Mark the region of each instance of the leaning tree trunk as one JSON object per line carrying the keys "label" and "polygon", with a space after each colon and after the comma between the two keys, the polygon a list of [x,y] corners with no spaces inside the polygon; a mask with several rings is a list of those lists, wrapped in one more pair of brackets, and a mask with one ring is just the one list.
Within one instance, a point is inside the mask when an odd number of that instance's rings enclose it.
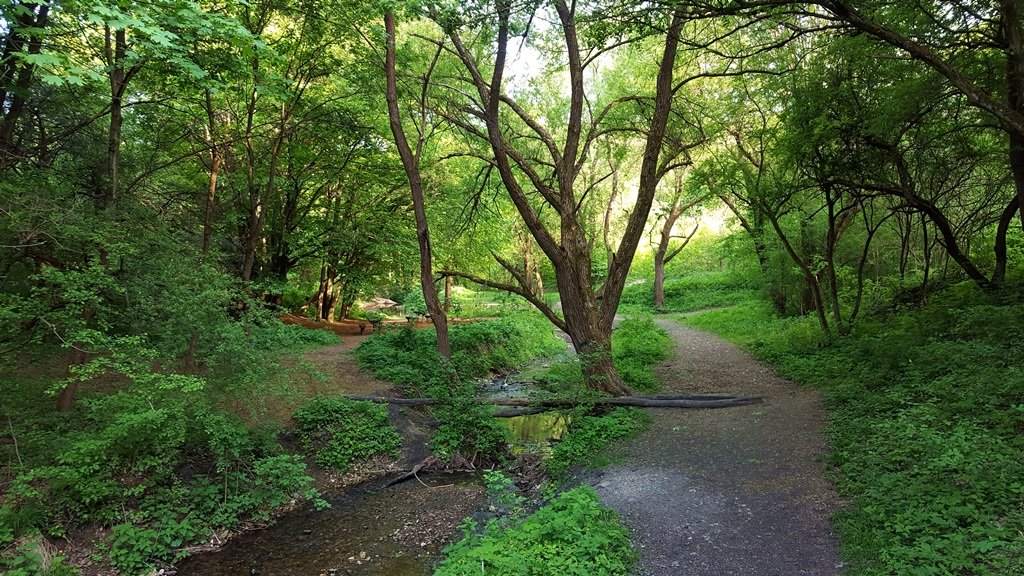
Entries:
{"label": "leaning tree trunk", "polygon": [[[393,13],[389,11],[385,16],[386,44],[385,64],[386,74],[386,95],[390,127],[405,171],[407,175],[412,196],[420,256],[420,283],[426,305],[437,336],[437,349],[439,354],[446,359],[452,357],[448,333],[447,317],[441,304],[433,281],[432,258],[429,231],[425,210],[425,203],[419,164],[419,157],[410,147],[405,134],[398,105],[395,51],[395,22]],[[425,102],[421,102],[421,111],[425,117]],[[422,138],[417,144],[417,153],[422,145]]]}

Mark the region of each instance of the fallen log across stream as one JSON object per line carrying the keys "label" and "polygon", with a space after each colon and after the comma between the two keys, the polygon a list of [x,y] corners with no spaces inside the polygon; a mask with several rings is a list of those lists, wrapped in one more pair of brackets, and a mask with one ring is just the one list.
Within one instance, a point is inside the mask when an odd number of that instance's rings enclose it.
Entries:
{"label": "fallen log across stream", "polygon": [[[631,396],[591,399],[583,401],[567,399],[492,398],[477,399],[478,403],[517,408],[495,412],[496,417],[505,417],[524,415],[559,408],[569,408],[585,404],[663,408],[676,408],[699,409],[724,408],[760,403],[764,400],[759,396],[703,395],[658,395],[654,396]],[[433,398],[402,398],[371,396],[345,395],[348,399],[390,404],[401,406],[422,406],[437,403]]]}

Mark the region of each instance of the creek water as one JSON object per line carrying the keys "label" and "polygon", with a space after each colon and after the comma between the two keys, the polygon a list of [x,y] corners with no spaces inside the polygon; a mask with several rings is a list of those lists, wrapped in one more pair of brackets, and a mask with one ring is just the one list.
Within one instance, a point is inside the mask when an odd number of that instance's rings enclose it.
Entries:
{"label": "creek water", "polygon": [[[430,518],[460,503],[466,510],[457,512],[459,517],[470,512],[472,503],[480,496],[479,479],[474,475],[435,474],[376,491],[365,490],[333,500],[331,509],[318,511],[308,508],[290,513],[280,518],[271,528],[244,533],[228,541],[220,551],[192,556],[177,565],[179,576],[235,576],[255,574],[270,576],[316,576],[323,574],[374,576],[420,576],[429,573],[431,564],[439,558],[444,536],[430,533]],[[448,532],[452,526],[444,526],[443,531]]]}
{"label": "creek water", "polygon": [[[331,574],[369,576],[422,576],[430,573],[432,564],[439,560],[443,546],[462,517],[470,515],[483,499],[480,476],[469,474],[433,474],[385,488],[356,490],[332,500],[330,509],[318,511],[308,507],[284,515],[271,527],[238,535],[216,552],[201,554],[183,560],[177,567],[179,576],[236,576],[260,574],[267,576],[315,576]],[[510,431],[512,454],[531,452],[549,453],[551,443],[565,437],[569,423],[568,417],[557,411],[502,419]],[[506,381],[492,384],[501,392],[519,391],[524,384]]]}
{"label": "creek water", "polygon": [[552,411],[537,414],[525,415],[502,419],[505,425],[509,428],[512,439],[510,448],[513,455],[517,455],[529,452],[535,452],[547,456],[551,452],[552,443],[561,440],[567,433],[572,418],[566,414]]}

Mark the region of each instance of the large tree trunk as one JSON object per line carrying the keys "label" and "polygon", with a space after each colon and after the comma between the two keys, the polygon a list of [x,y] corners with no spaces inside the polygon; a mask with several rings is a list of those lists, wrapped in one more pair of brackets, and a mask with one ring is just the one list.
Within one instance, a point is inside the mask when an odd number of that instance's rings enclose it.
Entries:
{"label": "large tree trunk", "polygon": [[[530,408],[564,408],[589,405],[698,409],[724,408],[761,403],[764,399],[759,396],[736,396],[724,394],[710,394],[706,395],[675,395],[629,396],[581,400],[561,399],[501,398],[476,400],[481,404]],[[439,403],[435,398],[403,398],[356,395],[346,395],[345,397],[353,400],[374,402],[400,406],[424,406]]]}
{"label": "large tree trunk", "polygon": [[[586,258],[578,256],[556,267],[556,275],[567,332],[579,359],[586,384],[591,389],[617,396],[628,395],[632,392],[615,370],[611,349],[611,322],[604,319],[591,282],[589,252]],[[576,253],[583,252],[587,243],[581,228],[570,228],[563,231],[563,245],[576,247]]]}
{"label": "large tree trunk", "polygon": [[[590,275],[592,249],[580,221],[580,205],[587,194],[577,195],[576,182],[592,141],[584,133],[586,95],[585,91],[584,64],[576,30],[575,9],[563,0],[554,1],[565,51],[570,96],[564,140],[560,142],[514,100],[502,92],[513,5],[509,0],[496,2],[496,52],[489,82],[484,76],[473,52],[467,48],[456,30],[448,29],[449,37],[478,94],[486,135],[470,123],[459,124],[468,132],[486,139],[493,153],[494,164],[511,199],[526,226],[554,267],[564,319],[558,317],[543,300],[529,290],[529,281],[518,268],[498,259],[520,285],[511,290],[525,297],[569,335],[581,361],[586,385],[594,390],[620,395],[630,391],[615,370],[610,351],[611,328],[630,266],[647,221],[658,182],[664,174],[661,154],[673,96],[673,72],[683,18],[681,12],[674,12],[666,36],[664,52],[659,67],[650,123],[647,132],[635,202],[617,249],[610,255],[608,274],[598,300]],[[514,147],[517,143],[507,140],[500,110],[503,104],[524,122],[551,156],[549,162],[534,163]],[[534,189],[559,218],[558,230],[550,229],[535,206]],[[553,166],[553,178],[541,177],[540,173],[548,173]],[[522,186],[520,177],[530,180],[529,188]]]}
{"label": "large tree trunk", "polygon": [[[1005,45],[1004,51],[1007,59],[1006,75],[1008,87],[1008,105],[1015,112],[1024,114],[1024,23],[1024,11],[1021,0],[1000,0],[1002,39]],[[1009,129],[1009,162],[1017,194],[1018,208],[1022,226],[1024,226],[1024,131]]]}
{"label": "large tree trunk", "polygon": [[[393,13],[389,12],[385,15],[386,45],[385,65],[386,71],[386,95],[390,126],[401,160],[409,181],[410,190],[412,195],[420,256],[420,283],[426,305],[436,332],[438,353],[445,358],[451,358],[451,352],[448,332],[447,317],[438,297],[433,281],[432,258],[429,233],[424,204],[425,200],[419,166],[419,151],[422,144],[422,135],[417,144],[417,153],[412,152],[405,134],[398,105],[395,53],[395,22]],[[425,120],[425,102],[421,102],[421,120]]]}

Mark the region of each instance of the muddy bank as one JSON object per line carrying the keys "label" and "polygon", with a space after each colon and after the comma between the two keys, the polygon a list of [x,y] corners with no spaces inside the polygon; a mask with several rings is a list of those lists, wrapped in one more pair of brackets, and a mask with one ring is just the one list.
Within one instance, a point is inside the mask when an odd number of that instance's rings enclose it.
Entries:
{"label": "muddy bank", "polygon": [[220,551],[193,556],[177,564],[178,574],[182,576],[236,576],[240,574],[259,574],[279,576],[313,576],[332,573],[370,576],[423,576],[437,560],[444,546],[462,535],[455,529],[463,518],[471,514],[483,501],[484,491],[475,475],[438,473],[384,489],[354,489],[351,494],[331,499],[332,508],[318,511],[308,507],[281,517],[272,528],[240,534],[224,545]]}

